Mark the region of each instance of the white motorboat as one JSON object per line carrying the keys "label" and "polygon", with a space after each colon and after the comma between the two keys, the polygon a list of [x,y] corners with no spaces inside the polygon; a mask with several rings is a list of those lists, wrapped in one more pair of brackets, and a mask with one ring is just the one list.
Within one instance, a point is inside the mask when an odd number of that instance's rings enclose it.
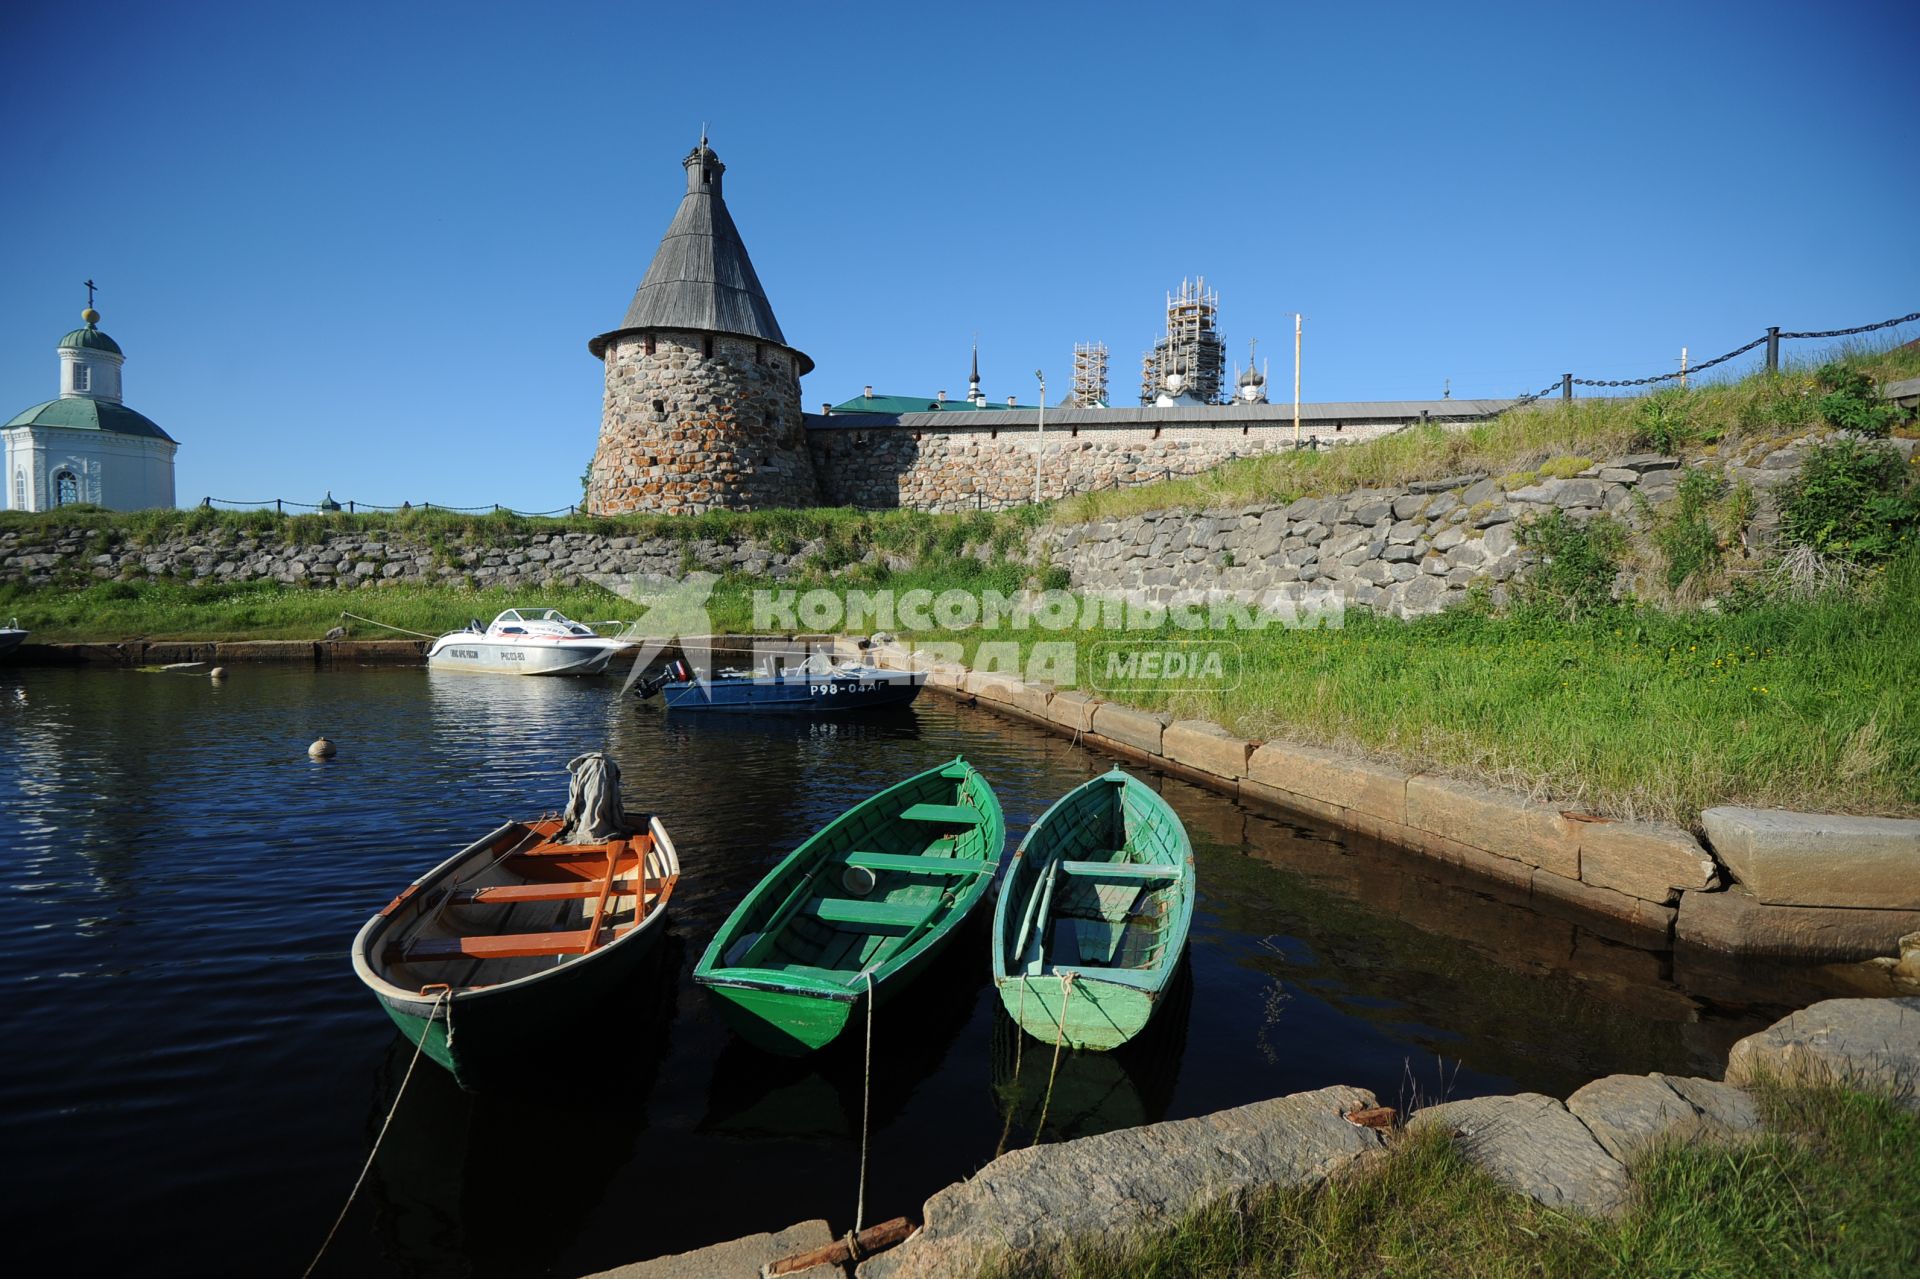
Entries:
{"label": "white motorboat", "polygon": [[0,628],[0,656],[4,656],[17,648],[28,635],[28,631],[19,628],[17,618],[9,622],[7,626]]}
{"label": "white motorboat", "polygon": [[592,675],[604,672],[613,656],[635,646],[626,640],[598,635],[589,625],[571,620],[556,609],[507,609],[483,629],[477,619],[462,630],[445,634],[434,641],[427,654],[430,669],[533,675]]}

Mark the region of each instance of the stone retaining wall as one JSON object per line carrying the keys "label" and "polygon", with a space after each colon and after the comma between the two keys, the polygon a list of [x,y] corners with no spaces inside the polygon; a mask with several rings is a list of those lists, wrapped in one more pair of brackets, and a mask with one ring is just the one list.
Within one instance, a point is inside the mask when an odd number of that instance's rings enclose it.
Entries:
{"label": "stone retaining wall", "polygon": [[366,587],[431,584],[513,588],[579,584],[606,576],[626,579],[639,574],[677,578],[694,569],[782,578],[814,551],[810,544],[785,552],[757,542],[611,536],[580,532],[527,533],[488,541],[461,539],[430,541],[403,533],[335,533],[291,540],[280,532],[251,533],[228,530],[173,535],[145,544],[113,531],[54,527],[0,532],[0,580],[34,586],[58,584],[79,575],[99,579],[170,579],[196,582],[269,581],[301,586]]}
{"label": "stone retaining wall", "polygon": [[[1504,884],[1541,904],[1614,920],[1645,942],[1664,947],[1675,942],[1735,953],[1849,961],[1896,952],[1900,936],[1920,929],[1913,885],[1920,882],[1920,820],[1838,818],[1737,809],[1709,809],[1706,827],[1715,847],[1740,850],[1720,860],[1692,832],[1670,823],[1622,821],[1538,801],[1522,794],[1302,745],[1241,739],[1208,721],[1183,720],[1004,675],[980,673],[887,643],[869,651],[883,667],[926,670],[928,687],[1171,772],[1240,799],[1267,804],[1392,843]],[[1729,864],[1744,882],[1730,885]]]}
{"label": "stone retaining wall", "polygon": [[[1205,512],[1167,510],[1051,530],[1041,541],[1040,553],[1069,569],[1075,589],[1135,591],[1160,598],[1206,589],[1263,593],[1277,588],[1339,591],[1349,605],[1403,617],[1438,612],[1463,599],[1475,583],[1488,583],[1496,603],[1504,601],[1506,583],[1526,565],[1518,531],[1525,521],[1558,509],[1575,520],[1609,514],[1634,533],[1645,533],[1675,493],[1684,470],[1678,457],[1639,454],[1597,461],[1585,458],[1546,459],[1540,469],[1496,477],[1475,472],[1392,487]],[[1771,492],[1796,474],[1811,436],[1776,446],[1763,445],[1714,466],[1731,482],[1750,484],[1756,495],[1755,514],[1746,532],[1746,548],[1758,552],[1770,544],[1778,523]]]}

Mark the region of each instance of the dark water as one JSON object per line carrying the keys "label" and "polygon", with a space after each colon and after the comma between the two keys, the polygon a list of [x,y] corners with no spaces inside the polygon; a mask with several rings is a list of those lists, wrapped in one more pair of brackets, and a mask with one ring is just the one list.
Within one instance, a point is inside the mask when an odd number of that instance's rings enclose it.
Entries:
{"label": "dark water", "polygon": [[[0,1162],[12,1273],[299,1274],[327,1234],[405,1077],[412,1052],[351,972],[346,952],[356,928],[403,884],[503,818],[562,805],[567,758],[605,746],[621,761],[628,792],[664,814],[685,862],[659,961],[604,1011],[583,1048],[499,1094],[470,1095],[422,1061],[322,1274],[579,1274],[815,1216],[850,1225],[858,1168],[863,1062],[858,1035],[807,1062],[767,1059],[731,1038],[687,973],[731,905],[786,849],[877,787],[963,752],[1001,794],[1012,839],[1056,796],[1112,762],[1064,740],[929,696],[901,718],[861,725],[705,720],[617,702],[614,681],[521,680],[373,669],[322,673],[243,666],[222,686],[182,675],[0,669],[5,927],[0,932]],[[1174,779],[1155,779],[1194,835],[1201,885],[1189,969],[1177,997],[1144,1038],[1118,1054],[1068,1055],[1046,1102],[1051,1047],[1013,1033],[988,984],[985,921],[977,919],[913,999],[881,1008],[876,1019],[868,1221],[916,1211],[927,1194],[1034,1137],[1044,1105],[1046,1140],[1201,1112],[1337,1082],[1371,1087],[1386,1100],[1529,1089],[1561,1094],[1606,1071],[1716,1073],[1728,1045],[1804,997],[1800,975],[1681,965],[1370,843],[1251,811]],[[341,745],[336,761],[310,763],[304,746],[323,731]]]}

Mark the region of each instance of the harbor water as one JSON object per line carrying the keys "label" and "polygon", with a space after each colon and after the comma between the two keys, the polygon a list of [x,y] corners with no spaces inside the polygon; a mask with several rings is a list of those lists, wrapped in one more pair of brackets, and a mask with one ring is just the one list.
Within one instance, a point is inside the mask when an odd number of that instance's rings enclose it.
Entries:
{"label": "harbor water", "polygon": [[[1199,890],[1187,970],[1146,1035],[1116,1054],[1065,1054],[1049,1095],[1054,1046],[1014,1032],[991,990],[984,910],[911,996],[877,1010],[870,1073],[861,1032],[804,1061],[766,1057],[733,1038],[688,975],[703,946],[745,891],[810,832],[883,785],[962,754],[984,771],[1004,803],[1011,846],[1052,799],[1115,762],[1092,749],[928,694],[905,713],[849,722],[701,717],[619,698],[617,680],[517,679],[376,668],[316,672],[247,665],[220,683],[181,673],[0,668],[0,848],[5,849],[0,1146],[15,1273],[298,1274],[318,1250],[392,1112],[379,1152],[318,1273],[338,1275],[576,1275],[819,1216],[845,1231],[855,1211],[864,1100],[871,1108],[867,1222],[907,1213],[1003,1151],[1344,1082],[1371,1088],[1388,1104],[1527,1089],[1559,1095],[1609,1071],[1717,1074],[1729,1044],[1817,992],[1808,975],[1648,951],[1601,923],[1544,911],[1416,857],[1139,770],[1184,818],[1196,847]],[[664,946],[631,987],[499,1090],[470,1094],[403,1040],[347,962],[354,931],[404,885],[503,819],[562,807],[570,757],[608,749],[622,766],[629,806],[661,813],[684,861]],[[339,756],[314,762],[305,747],[324,732]]]}

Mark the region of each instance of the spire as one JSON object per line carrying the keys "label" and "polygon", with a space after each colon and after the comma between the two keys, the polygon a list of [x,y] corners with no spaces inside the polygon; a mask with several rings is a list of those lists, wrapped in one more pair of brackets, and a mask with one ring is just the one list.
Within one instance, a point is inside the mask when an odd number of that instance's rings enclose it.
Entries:
{"label": "spire", "polygon": [[973,343],[968,399],[970,403],[979,404],[984,403],[984,395],[980,387],[980,377],[978,363],[978,346],[977,341]]}
{"label": "spire", "polygon": [[[792,348],[785,338],[722,196],[724,166],[710,146],[703,130],[700,143],[682,161],[688,178],[686,191],[619,328],[591,339],[588,350],[603,359],[609,339],[637,330],[676,329],[742,336]],[[801,374],[811,371],[813,362],[797,350]]]}

